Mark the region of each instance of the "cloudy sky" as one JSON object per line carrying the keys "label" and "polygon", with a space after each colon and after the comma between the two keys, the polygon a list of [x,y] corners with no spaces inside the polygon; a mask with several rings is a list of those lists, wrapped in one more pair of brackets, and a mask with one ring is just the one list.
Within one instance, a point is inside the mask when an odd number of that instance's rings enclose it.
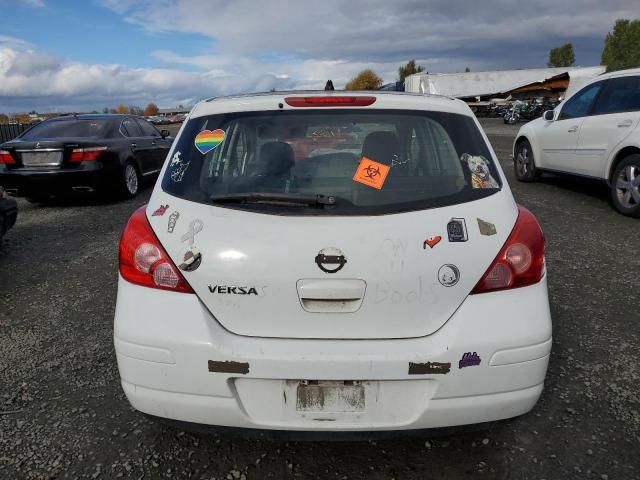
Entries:
{"label": "cloudy sky", "polygon": [[604,38],[617,18],[639,18],[638,0],[576,0],[568,3],[555,0],[329,0],[226,0],[0,0],[2,24],[0,31],[0,112],[86,110],[117,106],[121,103],[143,106],[151,100],[162,106],[189,105],[201,98],[232,93],[298,88],[321,88],[329,77],[339,89],[362,68],[372,68],[387,82],[396,81],[397,67],[413,57],[430,72],[473,71],[546,66],[549,49],[570,41],[574,45],[577,66],[598,65]]}

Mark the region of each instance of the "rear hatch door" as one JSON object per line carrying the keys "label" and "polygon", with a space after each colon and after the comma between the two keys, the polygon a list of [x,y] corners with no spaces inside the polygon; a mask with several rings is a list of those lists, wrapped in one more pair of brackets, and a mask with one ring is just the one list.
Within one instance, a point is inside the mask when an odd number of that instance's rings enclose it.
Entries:
{"label": "rear hatch door", "polygon": [[[154,230],[176,265],[185,264],[183,274],[202,302],[220,324],[235,334],[263,337],[368,339],[420,337],[434,333],[451,317],[483,275],[506,240],[517,218],[517,208],[508,189],[485,198],[457,205],[398,214],[348,217],[275,215],[194,203],[157,191],[148,210],[148,217]],[[198,261],[186,267],[192,261],[188,252],[200,254]],[[152,215],[162,204],[170,206],[161,214]]]}

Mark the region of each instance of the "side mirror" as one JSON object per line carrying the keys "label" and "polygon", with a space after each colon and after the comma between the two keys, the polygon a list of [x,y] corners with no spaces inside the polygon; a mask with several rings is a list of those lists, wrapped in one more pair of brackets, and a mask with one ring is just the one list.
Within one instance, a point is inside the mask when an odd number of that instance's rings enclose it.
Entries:
{"label": "side mirror", "polygon": [[163,139],[170,136],[170,132],[168,130],[164,129],[160,132]]}
{"label": "side mirror", "polygon": [[544,112],[543,117],[545,121],[554,121],[555,114],[554,110],[548,110]]}

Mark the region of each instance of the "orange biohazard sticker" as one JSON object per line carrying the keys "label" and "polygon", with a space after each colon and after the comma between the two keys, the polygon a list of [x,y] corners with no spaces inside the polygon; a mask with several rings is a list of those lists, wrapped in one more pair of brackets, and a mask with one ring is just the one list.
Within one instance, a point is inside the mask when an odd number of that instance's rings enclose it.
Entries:
{"label": "orange biohazard sticker", "polygon": [[378,189],[382,189],[390,169],[390,166],[382,164],[363,156],[354,175],[353,180],[368,186]]}

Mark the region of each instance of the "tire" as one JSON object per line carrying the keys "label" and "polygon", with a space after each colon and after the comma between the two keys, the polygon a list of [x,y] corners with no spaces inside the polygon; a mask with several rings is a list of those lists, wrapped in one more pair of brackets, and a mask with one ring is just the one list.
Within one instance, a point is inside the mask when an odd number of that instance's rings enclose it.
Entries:
{"label": "tire", "polygon": [[122,198],[129,199],[134,198],[139,192],[141,180],[140,175],[135,165],[132,161],[127,161],[121,171],[119,182],[120,183],[119,187],[120,193]]}
{"label": "tire", "polygon": [[532,149],[529,140],[522,140],[516,146],[514,158],[514,173],[517,180],[523,182],[534,182],[539,178],[540,174],[536,167]]}
{"label": "tire", "polygon": [[640,154],[633,154],[626,157],[617,165],[611,178],[611,197],[614,208],[619,212],[625,215],[635,217],[640,217]]}

